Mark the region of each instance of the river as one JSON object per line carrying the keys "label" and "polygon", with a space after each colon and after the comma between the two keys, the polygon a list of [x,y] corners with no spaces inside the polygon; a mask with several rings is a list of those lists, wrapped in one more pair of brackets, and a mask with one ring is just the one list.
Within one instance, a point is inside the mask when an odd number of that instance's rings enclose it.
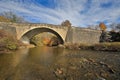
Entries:
{"label": "river", "polygon": [[76,50],[71,50],[55,47],[36,47],[34,48],[26,49],[22,49],[9,54],[0,54],[0,80],[120,80],[120,52],[106,52],[94,51]]}

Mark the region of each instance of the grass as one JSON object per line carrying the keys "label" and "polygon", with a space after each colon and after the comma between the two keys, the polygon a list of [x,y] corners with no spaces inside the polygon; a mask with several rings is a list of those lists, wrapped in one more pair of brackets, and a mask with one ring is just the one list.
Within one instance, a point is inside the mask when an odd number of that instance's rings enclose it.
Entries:
{"label": "grass", "polygon": [[95,44],[94,47],[95,50],[110,51],[120,51],[120,42],[105,42],[103,43]]}
{"label": "grass", "polygon": [[100,43],[92,45],[85,44],[81,44],[73,43],[75,44],[70,43],[64,44],[65,48],[69,49],[73,49],[73,50],[77,49],[86,50],[92,50],[105,51],[120,51],[120,42],[103,42],[105,43]]}

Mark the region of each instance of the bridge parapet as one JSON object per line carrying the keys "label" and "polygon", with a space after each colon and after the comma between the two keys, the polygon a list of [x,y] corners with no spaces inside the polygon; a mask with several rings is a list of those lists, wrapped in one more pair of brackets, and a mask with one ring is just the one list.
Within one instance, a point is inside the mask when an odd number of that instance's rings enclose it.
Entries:
{"label": "bridge parapet", "polygon": [[4,25],[8,26],[6,25],[10,26],[15,27],[23,27],[27,26],[31,27],[36,26],[42,26],[53,27],[56,28],[54,27],[59,28],[66,29],[68,27],[59,25],[48,24],[38,23],[18,23],[6,22],[8,23],[4,22],[0,22],[0,26]]}

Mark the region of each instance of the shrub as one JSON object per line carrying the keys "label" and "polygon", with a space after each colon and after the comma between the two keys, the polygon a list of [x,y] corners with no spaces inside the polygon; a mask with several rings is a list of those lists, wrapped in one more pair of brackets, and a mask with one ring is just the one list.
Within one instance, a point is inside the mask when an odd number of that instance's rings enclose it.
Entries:
{"label": "shrub", "polygon": [[16,38],[14,37],[10,34],[5,31],[1,30],[0,31],[0,50],[6,50],[4,49],[12,50],[16,50],[18,48],[18,44],[19,44]]}

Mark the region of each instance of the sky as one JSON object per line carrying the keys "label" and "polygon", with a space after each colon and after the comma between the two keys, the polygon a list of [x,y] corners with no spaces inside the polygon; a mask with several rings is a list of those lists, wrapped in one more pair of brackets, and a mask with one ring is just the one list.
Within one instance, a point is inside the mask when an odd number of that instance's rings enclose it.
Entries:
{"label": "sky", "polygon": [[96,25],[100,23],[100,22],[104,22],[107,26],[108,25],[112,23],[120,23],[120,0],[0,0],[0,13],[4,12],[11,11],[18,15],[23,17],[26,20],[32,23],[43,23],[54,24],[58,25],[62,22],[66,20],[69,20],[72,24],[74,26],[81,27],[85,27],[91,25]]}

